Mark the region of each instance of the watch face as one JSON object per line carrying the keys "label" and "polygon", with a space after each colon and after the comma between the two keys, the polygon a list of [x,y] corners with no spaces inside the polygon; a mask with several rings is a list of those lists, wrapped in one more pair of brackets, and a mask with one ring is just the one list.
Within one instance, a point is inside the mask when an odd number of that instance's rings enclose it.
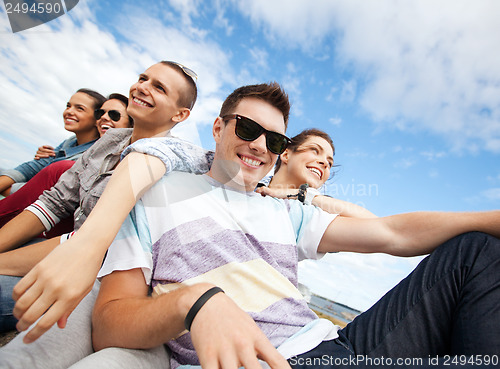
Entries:
{"label": "watch face", "polygon": [[19,32],[31,28],[35,27],[48,22],[61,16],[72,9],[78,4],[79,0],[3,0],[5,7],[13,33]]}

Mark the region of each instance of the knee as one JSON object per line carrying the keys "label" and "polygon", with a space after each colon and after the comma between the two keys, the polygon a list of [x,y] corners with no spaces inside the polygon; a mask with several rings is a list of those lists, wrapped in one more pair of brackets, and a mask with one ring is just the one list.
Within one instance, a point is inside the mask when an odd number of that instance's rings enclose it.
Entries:
{"label": "knee", "polygon": [[480,232],[469,232],[457,236],[444,243],[435,250],[445,254],[445,257],[459,258],[465,261],[468,260],[467,264],[474,262],[481,255],[487,256],[484,259],[500,260],[500,240],[492,235]]}
{"label": "knee", "polygon": [[72,167],[75,162],[70,160],[62,160],[53,163],[44,168],[43,171],[45,174],[53,178],[58,178],[66,171],[70,168]]}

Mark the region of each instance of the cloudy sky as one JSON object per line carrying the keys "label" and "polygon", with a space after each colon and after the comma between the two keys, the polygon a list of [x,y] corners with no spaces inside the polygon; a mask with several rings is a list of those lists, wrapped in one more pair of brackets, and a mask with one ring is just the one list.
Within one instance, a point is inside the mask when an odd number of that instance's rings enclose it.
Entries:
{"label": "cloudy sky", "polygon": [[[94,88],[104,94],[115,92],[126,93],[139,74],[158,60],[175,60],[197,71],[200,97],[188,122],[178,129],[178,134],[208,148],[212,148],[211,126],[225,97],[236,87],[245,84],[276,80],[289,92],[293,105],[288,134],[292,136],[307,127],[317,127],[330,133],[336,143],[336,174],[326,187],[329,194],[364,206],[380,216],[419,210],[470,211],[500,208],[500,50],[498,46],[500,2],[494,0],[386,1],[364,0],[212,0],[162,0],[143,2],[127,0],[81,0],[73,10],[51,22],[16,34],[12,33],[4,5],[0,7],[0,168],[10,168],[31,158],[39,145],[46,144],[56,145],[70,135],[63,128],[62,113],[69,97],[80,87]],[[378,255],[328,255],[319,262],[307,262],[301,265],[301,279],[312,291],[360,309],[366,309],[418,263],[418,259],[404,259]]]}

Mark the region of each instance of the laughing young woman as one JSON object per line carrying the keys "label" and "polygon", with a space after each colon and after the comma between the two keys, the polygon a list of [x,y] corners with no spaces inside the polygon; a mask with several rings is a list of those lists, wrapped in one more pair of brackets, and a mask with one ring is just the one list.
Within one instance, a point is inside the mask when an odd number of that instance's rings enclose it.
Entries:
{"label": "laughing young woman", "polygon": [[[333,157],[335,153],[335,149],[332,139],[326,132],[314,128],[305,130],[293,137],[287,148],[280,156],[276,164],[274,176],[270,180],[268,186],[261,186],[255,191],[262,194],[280,198],[298,198],[306,202],[320,207],[326,211],[350,217],[365,218],[377,217],[372,213],[363,207],[345,201],[322,195],[319,190],[331,176],[331,171],[334,165]],[[299,197],[299,192],[303,194]]]}
{"label": "laughing young woman", "polygon": [[75,160],[83,154],[83,152],[95,143],[99,136],[95,125],[96,121],[93,114],[95,109],[100,108],[105,99],[102,95],[92,90],[86,89],[79,89],[69,100],[63,113],[64,127],[67,131],[74,133],[75,135],[64,141],[55,149],[56,154],[52,157],[26,162],[13,169],[2,172],[0,176],[0,193],[5,196],[10,195],[10,190],[13,184],[27,182],[41,170],[54,162],[62,160]]}

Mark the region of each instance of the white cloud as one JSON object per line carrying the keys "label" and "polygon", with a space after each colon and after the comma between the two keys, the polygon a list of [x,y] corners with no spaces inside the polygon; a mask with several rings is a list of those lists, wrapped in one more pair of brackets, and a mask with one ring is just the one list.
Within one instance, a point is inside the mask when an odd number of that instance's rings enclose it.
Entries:
{"label": "white cloud", "polygon": [[43,25],[19,34],[12,34],[5,16],[0,18],[0,86],[0,128],[2,135],[17,143],[17,149],[7,151],[5,147],[0,148],[0,166],[8,168],[33,157],[35,148],[43,144],[56,145],[70,134],[63,129],[62,113],[69,98],[78,88],[85,87],[97,90],[104,94],[115,92],[127,93],[130,85],[136,78],[137,61],[132,61],[129,57],[131,48],[118,44],[113,36],[106,32],[100,30],[92,23],[81,18],[88,10],[84,2],[70,12],[74,15],[75,23],[66,15],[59,19],[55,26]]}
{"label": "white cloud", "polygon": [[400,159],[394,163],[394,167],[396,168],[403,169],[408,169],[413,166],[417,163],[416,159],[412,158],[402,158]]}
{"label": "white cloud", "polygon": [[214,42],[206,39],[204,32],[193,27],[187,27],[181,30],[165,26],[160,20],[142,12],[140,8],[125,5],[115,19],[109,20],[118,36],[92,22],[99,6],[88,7],[93,2],[81,2],[70,13],[52,22],[18,34],[12,33],[6,16],[0,18],[0,130],[6,143],[0,147],[0,168],[11,168],[24,161],[32,159],[37,147],[43,144],[56,145],[71,134],[63,130],[62,113],[69,98],[78,88],[85,87],[94,89],[104,94],[119,92],[127,95],[129,88],[136,80],[139,73],[156,62],[164,59],[178,61],[194,69],[198,74],[199,97],[189,121],[193,140],[198,141],[196,125],[211,124],[218,113],[222,100],[227,93],[227,85],[233,86],[238,83],[229,64],[230,56]]}
{"label": "white cloud", "polygon": [[335,60],[356,71],[359,79],[359,102],[362,108],[382,125],[393,125],[400,129],[413,129],[429,131],[446,139],[454,149],[485,150],[500,152],[500,58],[497,36],[500,32],[500,24],[496,16],[500,11],[500,2],[494,0],[474,2],[463,0],[434,1],[424,0],[414,2],[353,0],[341,2],[315,1],[314,6],[299,0],[284,0],[271,2],[263,0],[234,0],[241,12],[250,18],[253,23],[264,28],[272,41],[280,40],[279,46],[300,47],[305,51],[323,46],[323,42],[333,38],[337,54]]}
{"label": "white cloud", "polygon": [[225,15],[226,8],[227,4],[227,0],[215,0],[214,4],[216,11],[216,16],[214,20],[214,25],[217,27],[221,27],[224,29],[227,36],[231,36],[233,34],[234,28],[231,21]]}
{"label": "white cloud", "polygon": [[491,188],[482,192],[481,195],[484,198],[489,201],[500,201],[500,188]]}
{"label": "white cloud", "polygon": [[333,117],[329,119],[329,122],[333,125],[337,127],[341,125],[342,121],[343,120],[339,117]]}
{"label": "white cloud", "polygon": [[340,101],[346,103],[352,103],[355,99],[356,95],[356,91],[357,85],[355,80],[351,80],[349,81],[343,81],[341,91]]}
{"label": "white cloud", "polygon": [[431,169],[430,171],[429,169],[428,176],[431,178],[438,178],[439,176],[439,171],[436,169]]}
{"label": "white cloud", "polygon": [[252,58],[257,67],[260,68],[268,69],[269,67],[267,62],[269,57],[268,53],[263,49],[256,47],[252,47],[249,51]]}
{"label": "white cloud", "polygon": [[496,204],[500,202],[500,187],[494,187],[482,191],[478,193],[468,197],[464,198],[464,201],[470,204],[475,208],[479,208],[483,206],[483,204],[487,204],[488,206],[493,208],[497,208]]}
{"label": "white cloud", "polygon": [[428,150],[430,151],[424,151],[420,153],[420,154],[428,160],[431,161],[435,161],[435,160],[443,158],[447,156],[447,153],[443,151],[435,152],[437,151]]}

